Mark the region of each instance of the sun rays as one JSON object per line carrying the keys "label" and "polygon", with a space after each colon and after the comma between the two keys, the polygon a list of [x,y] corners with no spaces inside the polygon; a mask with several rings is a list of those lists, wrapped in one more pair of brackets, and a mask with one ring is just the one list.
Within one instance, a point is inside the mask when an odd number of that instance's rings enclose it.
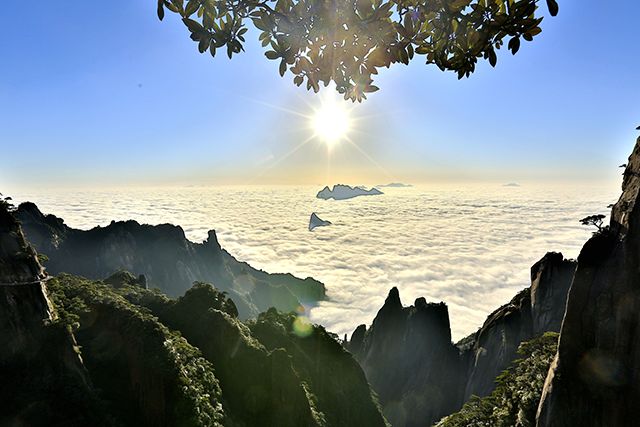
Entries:
{"label": "sun rays", "polygon": [[[325,90],[311,98],[298,96],[302,104],[298,103],[297,107],[283,106],[252,99],[251,101],[264,106],[272,110],[282,112],[292,117],[287,121],[292,124],[277,132],[294,135],[298,142],[291,143],[292,147],[279,155],[274,156],[254,179],[260,179],[266,174],[281,166],[286,161],[307,147],[310,153],[318,150],[325,151],[325,155],[317,159],[319,164],[326,163],[325,181],[331,182],[335,167],[331,163],[336,163],[336,159],[342,155],[350,156],[349,152],[356,153],[364,159],[379,172],[385,176],[391,178],[391,174],[365,150],[366,142],[377,137],[366,132],[367,120],[371,119],[380,120],[380,114],[370,115],[358,114],[358,106],[343,100],[335,91]],[[313,154],[316,158],[319,154]]]}

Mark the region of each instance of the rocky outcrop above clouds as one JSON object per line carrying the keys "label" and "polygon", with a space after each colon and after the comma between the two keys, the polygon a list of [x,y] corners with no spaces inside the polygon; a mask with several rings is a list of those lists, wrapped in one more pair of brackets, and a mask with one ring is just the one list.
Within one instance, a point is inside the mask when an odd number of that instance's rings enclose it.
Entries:
{"label": "rocky outcrop above clouds", "polygon": [[14,214],[0,205],[0,333],[3,338],[0,354],[1,399],[0,426],[119,426],[128,425],[162,427],[280,426],[285,427],[362,426],[383,427],[387,426],[360,366],[323,327],[305,323],[301,329],[296,313],[283,314],[272,308],[247,325],[238,319],[238,309],[227,295],[204,283],[197,283],[178,299],[171,299],[156,290],[147,290],[145,277],[119,271],[102,281],[63,274],[53,277],[46,276],[35,251],[28,246]]}
{"label": "rocky outcrop above clouds", "polygon": [[447,305],[442,303],[430,304],[423,298],[418,298],[412,306],[403,308],[397,288],[393,288],[367,331],[362,325],[354,332],[347,346],[354,354],[363,368],[372,387],[378,395],[386,418],[393,426],[424,426],[454,411],[461,404],[458,350],[452,342]]}
{"label": "rocky outcrop above clouds", "polygon": [[361,196],[382,195],[383,192],[374,187],[375,188],[368,189],[359,186],[353,187],[341,184],[336,184],[331,190],[327,185],[325,188],[318,192],[316,197],[321,199],[328,200],[328,199],[341,200],[349,199]]}
{"label": "rocky outcrop above clouds", "polygon": [[44,214],[32,203],[22,203],[16,212],[27,238],[38,250],[49,258],[46,267],[51,274],[66,272],[94,279],[104,278],[119,270],[127,270],[139,275],[144,275],[148,286],[157,288],[171,296],[181,295],[196,281],[212,282],[220,290],[227,291],[236,304],[242,318],[252,317],[272,307],[285,311],[295,310],[303,303],[313,303],[325,297],[325,289],[323,284],[311,278],[299,279],[289,274],[269,274],[237,260],[221,247],[213,230],[209,232],[208,239],[202,243],[194,243],[187,240],[181,227],[168,224],[154,226],[141,224],[134,221],[113,222],[105,227],[97,227],[87,231],[79,230],[68,227],[61,218]]}
{"label": "rocky outcrop above clouds", "polygon": [[626,426],[636,424],[640,418],[640,311],[640,204],[637,203],[640,191],[640,138],[629,159],[624,175],[621,197],[612,210],[610,227],[594,235],[584,246],[578,258],[578,265],[568,298],[567,307],[559,342],[558,352],[547,377],[538,413],[538,425],[546,427],[583,426]]}
{"label": "rocky outcrop above clouds", "polygon": [[473,346],[463,352],[463,357],[469,359],[468,377],[466,381],[464,396],[465,402],[473,395],[486,396],[493,390],[495,379],[517,356],[517,350],[520,343],[549,331],[558,332],[560,329],[568,292],[576,265],[575,261],[565,260],[561,253],[547,253],[543,258],[531,267],[531,286],[518,293],[510,302],[490,314],[484,324],[473,336]]}
{"label": "rocky outcrop above clouds", "polygon": [[315,212],[311,214],[311,215],[309,223],[309,231],[312,231],[314,228],[323,226],[327,226],[332,224],[330,221],[322,220]]}
{"label": "rocky outcrop above clouds", "polygon": [[566,301],[566,297],[576,263],[566,259],[559,253],[548,253],[531,268],[531,286],[518,293],[510,302],[493,312],[478,331],[455,345],[451,341],[448,311],[444,303],[434,304],[426,302],[424,298],[417,299],[412,307],[403,307],[397,289],[393,288],[369,329],[363,324],[355,330],[346,345],[361,364],[373,389],[378,393],[386,417],[394,426],[419,426],[428,425],[455,411],[473,395],[485,396],[493,391],[496,377],[518,357],[517,349],[522,342],[549,331],[559,331]]}

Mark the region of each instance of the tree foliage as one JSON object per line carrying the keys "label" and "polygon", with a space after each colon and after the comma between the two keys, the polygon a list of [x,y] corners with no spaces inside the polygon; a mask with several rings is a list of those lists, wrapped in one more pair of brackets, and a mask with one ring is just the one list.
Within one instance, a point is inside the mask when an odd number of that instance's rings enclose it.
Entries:
{"label": "tree foliage", "polygon": [[581,224],[587,226],[594,226],[597,228],[597,232],[602,232],[604,228],[603,225],[603,221],[605,217],[606,216],[602,214],[599,214],[595,215],[591,215],[584,218],[580,220]]}
{"label": "tree foliage", "polygon": [[520,345],[518,353],[523,357],[513,362],[512,366],[496,378],[496,389],[489,396],[482,398],[474,396],[466,403],[460,411],[442,419],[435,427],[535,427],[535,417],[547,372],[556,352],[559,334],[552,332],[548,332]]}
{"label": "tree foliage", "polygon": [[[459,78],[471,75],[479,59],[488,60],[493,67],[497,62],[497,52],[506,42],[509,50],[514,54],[520,49],[522,39],[529,41],[542,32],[540,25],[542,21],[538,8],[539,0],[158,0],[158,17],[162,20],[167,9],[180,15],[201,53],[208,52],[214,57],[219,49],[225,49],[229,58],[243,50],[249,21],[260,31],[259,37],[268,59],[279,61],[279,72],[282,77],[288,69],[294,76],[292,81],[299,86],[306,82],[306,88],[318,92],[321,83],[327,86],[331,81],[335,82],[337,91],[353,101],[363,101],[368,93],[379,90],[372,82],[379,69],[397,63],[407,64],[417,55],[423,55],[427,64],[434,64],[441,69],[456,72]],[[546,0],[550,14],[555,16],[558,12],[557,0]]]}

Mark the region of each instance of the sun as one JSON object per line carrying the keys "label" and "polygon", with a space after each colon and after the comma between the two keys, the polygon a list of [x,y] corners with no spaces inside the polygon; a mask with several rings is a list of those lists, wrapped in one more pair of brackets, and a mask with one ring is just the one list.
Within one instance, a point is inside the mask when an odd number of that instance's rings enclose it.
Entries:
{"label": "sun", "polygon": [[347,136],[351,126],[350,112],[346,107],[346,102],[336,97],[324,96],[321,100],[321,104],[319,108],[315,110],[311,117],[311,126],[315,136],[322,140],[326,144],[329,149],[343,141]]}

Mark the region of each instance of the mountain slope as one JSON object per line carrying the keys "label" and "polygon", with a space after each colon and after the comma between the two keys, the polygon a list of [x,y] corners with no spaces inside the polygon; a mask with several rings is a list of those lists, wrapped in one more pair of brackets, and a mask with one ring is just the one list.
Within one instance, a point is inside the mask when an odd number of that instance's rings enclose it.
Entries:
{"label": "mountain slope", "polygon": [[640,290],[640,205],[638,201],[640,194],[640,139],[638,139],[625,171],[621,197],[612,210],[610,227],[595,235],[585,244],[578,258],[578,265],[568,298],[567,309],[561,332],[558,351],[546,382],[539,410],[538,425],[551,427],[576,425],[587,426],[624,426],[636,422],[640,417]]}
{"label": "mountain slope", "polygon": [[153,226],[140,224],[134,221],[114,222],[105,227],[97,227],[87,231],[74,229],[65,225],[63,219],[50,215],[43,215],[33,203],[22,203],[16,213],[27,238],[37,250],[48,257],[47,269],[51,274],[70,273],[93,279],[101,279],[119,270],[126,270],[145,275],[150,286],[157,287],[170,296],[182,295],[196,281],[214,283],[219,289],[229,292],[235,303],[242,318],[253,317],[271,307],[284,311],[296,310],[302,302],[313,303],[325,298],[325,289],[323,284],[311,278],[301,280],[289,274],[268,274],[237,260],[219,246],[215,232],[210,230],[207,240],[202,243],[194,243],[187,240],[182,228],[168,224]]}
{"label": "mountain slope", "polygon": [[[0,198],[0,334],[2,341],[0,348],[0,378],[2,382],[0,389],[1,408],[0,413],[0,425],[61,426],[112,425],[112,421],[105,414],[79,354],[77,344],[73,336],[59,320],[57,312],[50,301],[46,283],[46,275],[39,263],[34,250],[28,245],[8,203]],[[63,407],[75,408],[64,415],[58,410]]]}
{"label": "mountain slope", "polygon": [[494,390],[496,378],[517,358],[520,344],[548,331],[559,332],[568,290],[576,265],[575,261],[565,260],[561,253],[548,253],[531,268],[531,286],[518,293],[512,300],[492,313],[478,331],[455,345],[451,341],[448,311],[445,303],[431,304],[419,297],[411,307],[403,307],[397,289],[393,288],[369,329],[364,325],[359,326],[345,345],[361,364],[373,389],[378,393],[386,418],[395,426],[419,426],[428,425],[457,410],[473,396],[487,396]]}

